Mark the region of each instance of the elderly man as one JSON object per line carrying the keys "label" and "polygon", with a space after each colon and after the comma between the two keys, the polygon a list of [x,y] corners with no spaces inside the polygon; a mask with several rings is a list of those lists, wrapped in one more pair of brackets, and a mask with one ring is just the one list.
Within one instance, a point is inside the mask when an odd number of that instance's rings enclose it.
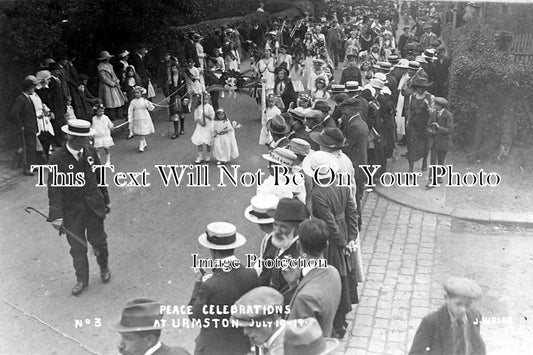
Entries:
{"label": "elderly man", "polygon": [[[105,186],[100,186],[100,175],[92,168],[101,164],[96,150],[89,145],[89,137],[95,134],[88,121],[72,119],[62,129],[67,135],[68,140],[66,145],[56,150],[49,159],[49,163],[56,171],[51,172],[48,177],[49,216],[48,220],[61,233],[66,232],[74,267],[76,272],[77,282],[72,291],[72,295],[80,295],[88,285],[89,277],[89,265],[87,257],[87,239],[92,245],[101,273],[101,280],[105,283],[109,282],[111,275],[108,265],[107,235],[104,229],[104,219],[110,211],[110,203],[108,191]],[[57,173],[68,174],[83,174],[85,181],[81,186],[64,186],[56,181]]]}
{"label": "elderly man", "polygon": [[472,307],[472,302],[481,296],[483,290],[473,281],[463,277],[449,277],[444,284],[446,304],[437,311],[430,314],[423,319],[415,335],[412,346],[409,352],[410,355],[426,354],[435,355],[439,354],[476,355],[486,355],[485,346],[480,333],[481,313]]}
{"label": "elderly man", "polygon": [[243,333],[249,338],[251,343],[256,347],[255,354],[272,355],[271,349],[283,344],[285,329],[285,324],[280,323],[284,315],[284,304],[283,295],[271,287],[262,286],[254,289],[245,294],[234,303],[236,310],[232,314],[232,320],[238,321],[239,327],[243,329]]}
{"label": "elderly man", "polygon": [[[341,297],[341,281],[338,270],[333,266],[329,265],[324,268],[312,267],[311,265],[302,269],[289,269],[282,271],[285,278],[294,291],[290,304],[289,320],[299,319],[311,317],[316,318],[325,337],[331,336],[333,329],[333,322]],[[301,223],[299,228],[300,234],[300,243],[303,254],[310,260],[315,260],[315,264],[319,264],[324,258],[327,251],[330,232],[326,223],[318,219],[308,219]]]}
{"label": "elderly man", "polygon": [[160,341],[161,332],[162,330],[161,321],[163,317],[161,313],[161,306],[159,302],[149,299],[144,299],[140,298],[129,301],[123,309],[122,316],[119,322],[111,327],[111,328],[121,334],[121,341],[118,349],[121,354],[128,355],[144,355],[148,354],[155,355],[189,355],[189,352],[180,347],[171,347],[164,344]]}
{"label": "elderly man", "polygon": [[[212,261],[214,264],[212,276],[205,275],[205,270],[200,267],[194,268],[196,280],[189,304],[192,308],[191,319],[203,321],[208,318],[229,319],[229,315],[223,314],[210,315],[205,313],[205,307],[215,306],[220,307],[231,306],[243,295],[252,289],[258,286],[256,270],[242,267],[234,254],[234,249],[247,243],[245,237],[238,233],[234,225],[226,222],[215,222],[207,225],[206,232],[200,235],[198,239],[199,244],[210,250],[211,259],[203,259],[207,262]],[[246,354],[250,348],[249,340],[239,329],[230,327],[211,327],[202,327],[196,341],[196,346],[194,354],[219,354],[223,355]]]}

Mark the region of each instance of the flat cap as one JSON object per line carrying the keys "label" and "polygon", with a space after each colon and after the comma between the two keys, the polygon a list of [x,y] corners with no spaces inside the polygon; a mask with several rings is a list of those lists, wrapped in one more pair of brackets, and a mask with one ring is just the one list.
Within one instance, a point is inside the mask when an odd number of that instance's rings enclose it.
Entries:
{"label": "flat cap", "polygon": [[447,108],[448,106],[448,102],[445,98],[439,97],[435,97],[434,99],[434,103],[444,108]]}
{"label": "flat cap", "polygon": [[262,286],[253,289],[241,296],[234,304],[235,312],[232,311],[231,319],[238,321],[239,327],[248,327],[252,326],[252,320],[258,321],[276,313],[283,305],[284,300],[283,295],[272,287]]}
{"label": "flat cap", "polygon": [[359,107],[360,105],[360,103],[358,99],[354,98],[348,98],[339,104],[338,107]]}
{"label": "flat cap", "polygon": [[447,279],[444,284],[444,288],[446,292],[450,295],[460,296],[475,299],[480,298],[482,294],[482,291],[479,285],[472,280],[464,277],[460,277],[452,276]]}
{"label": "flat cap", "polygon": [[309,112],[305,114],[305,118],[309,120],[313,120],[320,119],[320,120],[324,117],[322,112],[318,110],[310,110]]}

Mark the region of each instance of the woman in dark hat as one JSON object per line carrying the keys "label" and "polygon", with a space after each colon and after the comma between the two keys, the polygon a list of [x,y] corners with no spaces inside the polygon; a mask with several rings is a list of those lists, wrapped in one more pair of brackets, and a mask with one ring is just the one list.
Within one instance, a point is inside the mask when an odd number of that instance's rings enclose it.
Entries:
{"label": "woman in dark hat", "polygon": [[427,128],[430,117],[430,115],[434,114],[433,105],[434,96],[426,91],[427,87],[431,85],[425,77],[415,77],[412,82],[411,86],[415,92],[407,97],[404,104],[404,109],[407,119],[406,125],[407,145],[408,150],[407,155],[409,166],[409,172],[413,172],[414,163],[422,158],[423,160],[422,167],[422,171],[427,170],[427,156],[428,152],[427,141]]}
{"label": "woman in dark hat", "polygon": [[289,78],[289,73],[287,63],[283,62],[275,71],[275,75],[274,94],[280,97],[283,102],[286,111],[289,107],[292,102],[294,106],[297,99],[297,96],[294,90],[292,82]]}

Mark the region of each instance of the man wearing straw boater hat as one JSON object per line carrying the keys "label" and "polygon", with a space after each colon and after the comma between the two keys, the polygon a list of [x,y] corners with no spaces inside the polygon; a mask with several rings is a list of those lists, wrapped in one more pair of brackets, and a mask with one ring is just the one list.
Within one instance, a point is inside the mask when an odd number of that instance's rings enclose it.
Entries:
{"label": "man wearing straw boater hat", "polygon": [[[48,221],[60,232],[67,230],[67,240],[70,245],[70,250],[77,279],[77,283],[72,290],[72,294],[77,295],[81,294],[88,285],[89,277],[89,265],[87,257],[87,241],[92,245],[101,273],[101,280],[105,283],[109,282],[111,275],[108,265],[107,235],[104,229],[104,220],[111,206],[106,186],[98,186],[101,182],[97,171],[93,171],[93,166],[101,164],[96,150],[88,145],[89,139],[94,133],[89,122],[77,119],[71,119],[62,129],[67,136],[68,142],[51,156],[48,164],[58,170],[49,174],[48,181],[49,213]],[[57,172],[77,176],[81,174],[84,178],[84,183],[76,185],[73,181],[70,186],[63,186],[66,181],[56,181]]]}
{"label": "man wearing straw boater hat", "polygon": [[189,352],[180,347],[171,347],[164,344],[160,341],[162,326],[161,304],[159,302],[145,298],[139,298],[128,301],[122,312],[121,318],[118,323],[111,326],[111,329],[118,332],[121,336],[121,341],[118,349],[121,354],[126,355],[189,355]]}
{"label": "man wearing straw boater hat", "polygon": [[[195,354],[219,354],[223,355],[246,354],[250,349],[249,339],[244,335],[240,329],[229,326],[223,327],[224,322],[229,322],[230,315],[223,310],[230,307],[245,293],[258,286],[257,272],[251,268],[243,268],[234,254],[235,249],[246,243],[246,238],[238,232],[233,224],[225,222],[214,222],[207,225],[206,232],[200,235],[198,239],[199,244],[210,250],[211,259],[202,259],[213,264],[211,277],[207,276],[201,265],[196,264],[194,268],[196,281],[189,304],[192,308],[192,313],[189,317],[194,320],[204,321],[208,318],[219,320],[219,326],[215,327],[214,321],[209,327],[202,327],[196,341]],[[205,310],[214,307],[214,314],[206,314]]]}

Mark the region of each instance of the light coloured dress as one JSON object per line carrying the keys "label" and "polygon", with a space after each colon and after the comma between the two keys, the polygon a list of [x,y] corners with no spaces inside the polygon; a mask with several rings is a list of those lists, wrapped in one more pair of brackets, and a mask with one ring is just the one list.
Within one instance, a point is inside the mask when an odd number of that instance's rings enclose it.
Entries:
{"label": "light coloured dress", "polygon": [[[212,129],[213,131],[213,121],[215,114],[213,107],[209,103],[205,103],[202,108],[201,104],[194,111],[194,120],[196,123],[196,127],[191,137],[192,144],[199,146],[205,144],[211,146],[213,142]],[[203,118],[205,113],[205,126],[202,126]]]}
{"label": "light coloured dress", "polygon": [[274,106],[271,108],[267,107],[266,109],[262,111],[262,116],[261,123],[262,127],[260,133],[259,144],[262,145],[270,143],[272,141],[272,137],[266,126],[267,122],[275,116],[281,114],[281,110],[276,106]]}
{"label": "light coloured dress", "polygon": [[94,148],[107,148],[113,146],[114,142],[111,136],[111,128],[113,128],[113,124],[109,118],[105,115],[99,116],[94,115],[92,119],[92,127],[95,131],[94,138]]}
{"label": "light coloured dress", "polygon": [[131,102],[128,109],[128,122],[130,122],[130,128],[132,132],[136,135],[147,135],[155,132],[155,130],[149,111],[153,111],[154,107],[153,103],[144,98],[134,98]]}
{"label": "light coloured dress", "polygon": [[294,65],[290,70],[290,74],[289,76],[292,82],[293,86],[295,92],[304,92],[305,90],[302,80],[303,78],[303,71],[304,71],[303,67],[302,67],[298,65]]}
{"label": "light coloured dress", "polygon": [[220,132],[227,131],[226,133],[218,134],[214,137],[213,142],[213,155],[216,160],[223,162],[228,162],[232,159],[235,159],[239,157],[239,152],[233,126],[229,120],[214,120],[213,123],[213,135]]}

